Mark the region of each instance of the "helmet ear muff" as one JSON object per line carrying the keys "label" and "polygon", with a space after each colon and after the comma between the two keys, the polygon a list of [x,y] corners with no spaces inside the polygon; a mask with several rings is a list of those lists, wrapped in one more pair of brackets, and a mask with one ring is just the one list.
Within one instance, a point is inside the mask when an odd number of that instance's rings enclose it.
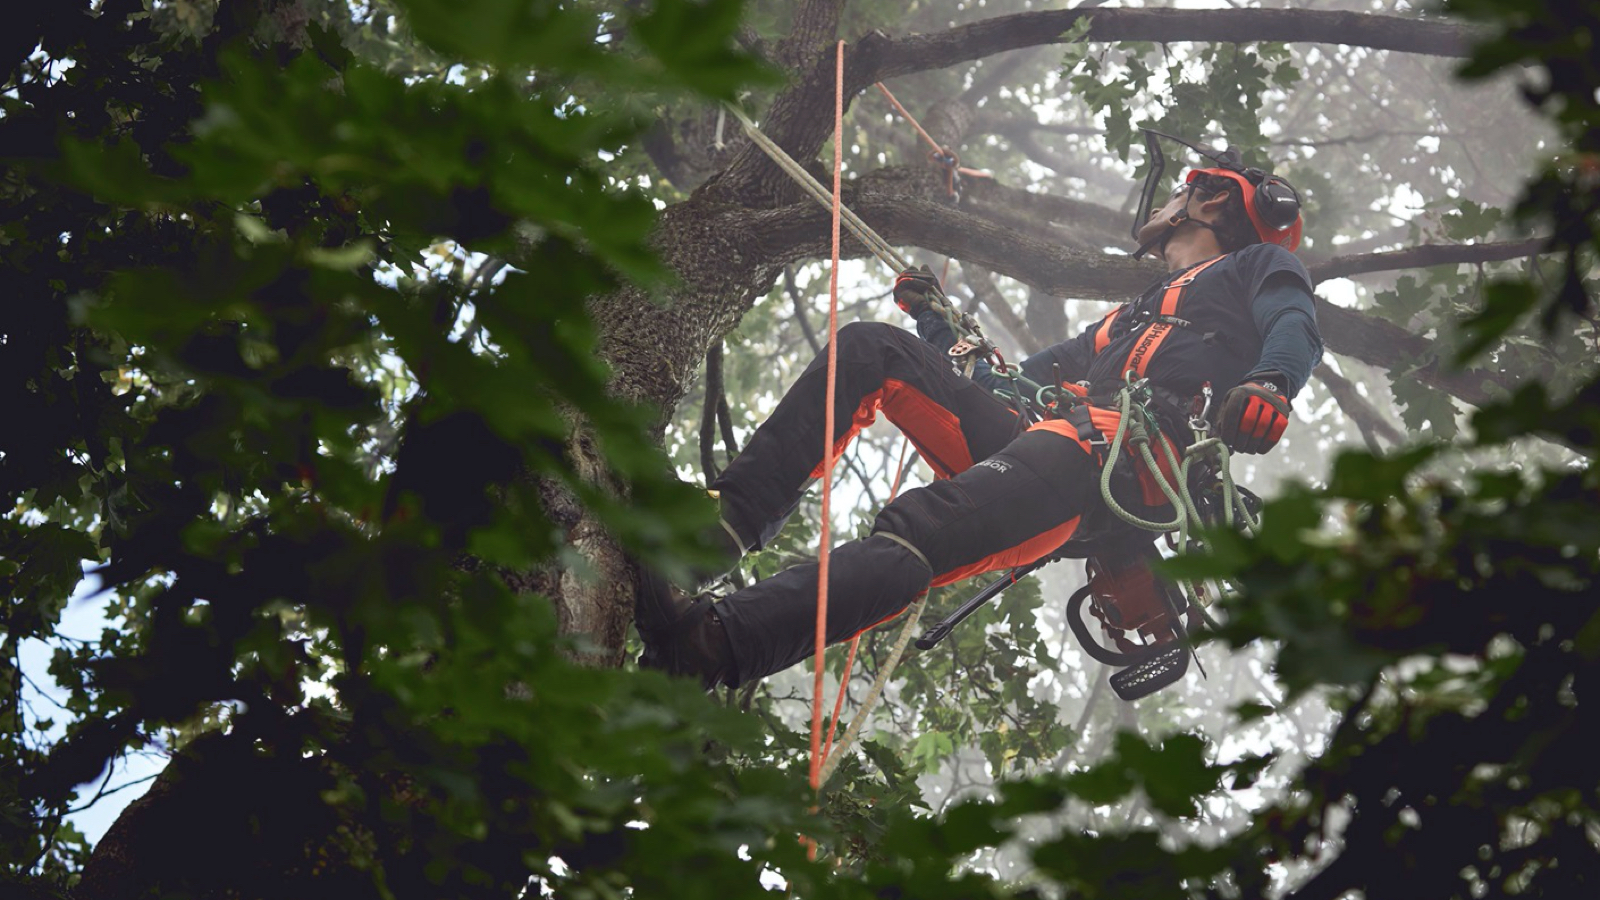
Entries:
{"label": "helmet ear muff", "polygon": [[[1181,138],[1143,128],[1149,164],[1130,232],[1136,242],[1141,230],[1151,218],[1157,191],[1166,161],[1160,141],[1167,140],[1187,148],[1209,161],[1210,167],[1190,170],[1185,182],[1191,184],[1200,173],[1228,178],[1239,186],[1245,211],[1259,242],[1279,244],[1292,252],[1298,248],[1302,230],[1300,195],[1287,181],[1258,168],[1243,166],[1242,154],[1234,147],[1218,151]],[[1142,256],[1152,244],[1146,244],[1136,251],[1134,258]],[[1176,226],[1181,219],[1175,219],[1167,224]]]}
{"label": "helmet ear muff", "polygon": [[1301,202],[1297,191],[1284,179],[1255,168],[1249,168],[1238,171],[1222,168],[1191,170],[1186,179],[1191,181],[1201,173],[1225,177],[1238,184],[1242,192],[1245,210],[1261,242],[1279,244],[1292,252],[1298,247],[1302,228],[1300,216]]}
{"label": "helmet ear muff", "polygon": [[1286,229],[1293,225],[1299,217],[1301,206],[1299,195],[1289,183],[1276,176],[1266,175],[1259,184],[1255,186],[1253,206],[1262,223],[1275,230]]}

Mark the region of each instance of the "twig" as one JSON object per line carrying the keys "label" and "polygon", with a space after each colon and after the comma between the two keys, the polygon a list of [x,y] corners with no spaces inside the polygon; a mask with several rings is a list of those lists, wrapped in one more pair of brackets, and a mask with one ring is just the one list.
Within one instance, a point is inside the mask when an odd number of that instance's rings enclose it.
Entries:
{"label": "twig", "polygon": [[[149,782],[158,777],[162,773],[158,772],[122,784],[108,790],[104,788],[104,782],[102,788],[95,797],[81,806],[70,808],[65,811],[69,814],[80,812],[89,808],[104,798],[133,786]],[[107,784],[110,779],[108,774],[106,781]]]}
{"label": "twig", "polygon": [[799,324],[807,342],[814,353],[821,353],[822,346],[810,324],[806,314],[805,306],[798,289],[795,278],[793,268],[786,266],[784,270],[785,289],[792,301],[796,320]]}
{"label": "twig", "polygon": [[1358,427],[1370,451],[1376,454],[1383,449],[1376,438],[1383,437],[1392,445],[1398,445],[1404,442],[1404,435],[1385,419],[1371,403],[1362,396],[1354,384],[1324,363],[1314,369],[1313,374],[1326,386],[1340,408]]}
{"label": "twig", "polygon": [[722,371],[723,343],[719,339],[707,352],[705,364],[705,398],[702,410],[699,434],[699,451],[702,470],[708,486],[717,476],[719,471],[714,461],[714,449],[716,433],[716,420],[719,407],[727,405],[723,393],[723,380]]}

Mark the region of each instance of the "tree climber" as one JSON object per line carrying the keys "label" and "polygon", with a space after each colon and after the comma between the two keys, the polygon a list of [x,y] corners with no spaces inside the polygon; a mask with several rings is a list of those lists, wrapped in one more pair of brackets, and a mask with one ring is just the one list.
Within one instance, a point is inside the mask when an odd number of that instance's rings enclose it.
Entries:
{"label": "tree climber", "polygon": [[[878,513],[870,536],[833,548],[826,636],[833,644],[898,614],[924,591],[981,573],[1026,564],[1056,551],[1087,518],[1105,512],[1098,479],[1120,415],[1112,401],[1130,370],[1150,382],[1162,435],[1180,451],[1195,439],[1187,423],[1205,386],[1232,385],[1213,417],[1223,441],[1236,452],[1266,453],[1288,425],[1291,401],[1321,357],[1308,271],[1293,254],[1301,234],[1298,194],[1283,180],[1240,164],[1236,151],[1217,153],[1189,145],[1215,164],[1191,171],[1159,210],[1148,212],[1161,166],[1153,164],[1133,230],[1141,254],[1152,252],[1165,262],[1168,275],[1079,334],[1023,361],[1020,368],[1035,382],[1061,385],[1087,399],[1063,415],[1033,423],[996,395],[1005,380],[980,363],[969,379],[955,372],[946,351],[956,341],[945,318],[927,299],[938,282],[926,269],[903,272],[894,285],[896,304],[915,318],[921,339],[886,323],[850,323],[837,332],[836,453],[880,412],[904,432],[939,476],[933,484],[906,491]],[[818,564],[800,564],[722,598],[685,596],[641,566],[636,619],[646,649],[640,664],[731,686],[765,677],[814,655]],[[711,486],[720,500],[724,542],[732,559],[769,541],[797,505],[811,478],[819,473],[826,398],[825,352],[809,365],[741,452]],[[1165,502],[1142,465],[1112,493],[1128,509],[1153,509]]]}

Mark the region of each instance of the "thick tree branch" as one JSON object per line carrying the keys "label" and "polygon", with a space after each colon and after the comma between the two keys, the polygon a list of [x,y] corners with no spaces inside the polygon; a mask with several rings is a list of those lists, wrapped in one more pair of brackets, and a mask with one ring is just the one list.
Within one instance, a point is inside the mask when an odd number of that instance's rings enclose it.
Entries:
{"label": "thick tree branch", "polygon": [[[853,184],[845,202],[891,244],[917,246],[1015,277],[1057,295],[1077,298],[1124,299],[1148,281],[1160,275],[1160,265],[1147,261],[1070,249],[950,206],[898,193],[888,194],[868,193]],[[731,214],[728,230],[737,233],[748,245],[743,252],[770,256],[780,264],[826,255],[828,212],[809,202],[771,210],[744,210]],[[867,253],[860,242],[846,238],[842,252],[857,259]]]}
{"label": "thick tree branch", "polygon": [[1542,252],[1548,241],[1542,237],[1523,241],[1470,244],[1425,245],[1398,250],[1356,255],[1337,256],[1309,267],[1314,280],[1318,282],[1365,273],[1453,264],[1497,262],[1531,256]]}
{"label": "thick tree branch", "polygon": [[[959,98],[947,98],[934,103],[922,120],[923,126],[942,147],[959,150],[975,119],[975,112],[973,107]],[[924,141],[921,146],[927,147]]]}
{"label": "thick tree branch", "polygon": [[[1213,10],[1147,9],[1073,9],[1030,12],[980,21],[939,32],[892,39],[878,31],[864,35],[849,46],[846,56],[846,104],[875,82],[902,75],[948,67],[1005,51],[1062,42],[1064,33],[1086,16],[1093,22],[1086,39],[1100,41],[1310,42],[1347,44],[1371,48],[1452,57],[1464,56],[1480,29],[1459,24],[1408,17],[1333,11],[1255,9]],[[829,134],[834,86],[832,53],[816,53],[809,61],[797,60],[795,84],[779,94],[761,120],[764,131],[794,157],[803,161],[814,158]],[[711,186],[718,195],[765,201],[793,196],[776,169],[755,148],[746,148]]]}
{"label": "thick tree branch", "polygon": [[1327,349],[1385,369],[1393,369],[1416,363],[1423,364],[1410,375],[1424,383],[1447,392],[1473,405],[1484,406],[1499,394],[1514,389],[1514,380],[1509,374],[1477,370],[1455,371],[1440,365],[1434,342],[1376,317],[1330,303],[1320,297],[1314,297],[1319,328]]}
{"label": "thick tree branch", "polygon": [[1033,334],[1022,317],[1015,312],[995,282],[993,272],[980,266],[962,262],[962,273],[975,296],[982,305],[1016,341],[1023,353],[1029,356],[1038,353],[1044,348]]}
{"label": "thick tree branch", "polygon": [[[845,202],[892,244],[920,246],[1009,276],[1051,295],[1077,299],[1121,300],[1134,295],[1162,274],[1158,262],[1071,249],[943,204],[909,196],[892,185],[874,185],[869,179],[848,189]],[[1449,370],[1438,362],[1435,342],[1374,316],[1315,298],[1320,329],[1329,350],[1387,369],[1418,366],[1411,376],[1479,407],[1514,386],[1515,378],[1503,372]],[[737,212],[725,230],[743,237],[742,253],[783,264],[826,254],[827,212],[809,202],[779,209]],[[1538,248],[1534,243],[1437,246],[1335,259],[1311,269],[1316,281],[1347,274],[1443,264],[1516,258]],[[843,252],[855,258],[866,254],[861,244],[847,239]]]}
{"label": "thick tree branch", "polygon": [[1004,211],[1023,213],[1042,222],[1062,226],[1072,233],[1067,239],[1086,247],[1099,250],[1109,245],[1129,243],[1128,233],[1131,217],[1107,207],[1054,194],[1027,191],[1011,187],[994,178],[969,178],[964,183],[964,201],[983,213]]}
{"label": "thick tree branch", "polygon": [[830,49],[838,33],[838,28],[844,0],[802,0],[796,3],[789,32],[778,44],[774,61],[788,69],[797,68],[813,55],[824,49]]}
{"label": "thick tree branch", "polygon": [[1296,9],[1070,9],[1028,12],[976,22],[933,34],[908,36],[891,42],[878,57],[873,71],[851,72],[853,83],[865,84],[906,74],[951,66],[1008,50],[1063,42],[1063,36],[1085,17],[1093,23],[1085,39],[1092,41],[1124,41],[1245,43],[1258,42],[1335,43],[1384,50],[1448,57],[1464,57],[1476,37],[1485,33],[1481,28],[1414,17]]}
{"label": "thick tree branch", "polygon": [[1379,436],[1395,446],[1404,442],[1404,435],[1385,419],[1372,403],[1362,396],[1355,385],[1324,363],[1314,369],[1313,374],[1326,386],[1340,408],[1358,427],[1369,449],[1374,453],[1379,453],[1383,449],[1378,440]]}

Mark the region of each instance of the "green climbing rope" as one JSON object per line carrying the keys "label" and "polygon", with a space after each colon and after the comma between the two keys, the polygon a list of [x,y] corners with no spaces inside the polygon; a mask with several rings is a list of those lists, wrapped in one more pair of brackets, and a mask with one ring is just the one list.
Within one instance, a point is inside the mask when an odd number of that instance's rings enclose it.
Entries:
{"label": "green climbing rope", "polygon": [[[1189,422],[1199,439],[1186,448],[1180,462],[1168,440],[1157,441],[1169,467],[1163,472],[1150,446],[1152,435],[1161,438],[1160,426],[1146,404],[1149,394],[1146,380],[1133,378],[1130,372],[1127,382],[1118,395],[1120,418],[1100,479],[1102,498],[1108,509],[1128,524],[1153,533],[1177,533],[1177,550],[1180,555],[1188,552],[1190,531],[1206,525],[1190,490],[1190,474],[1194,466],[1208,458],[1215,458],[1222,485],[1222,505],[1225,524],[1230,528],[1239,525],[1248,533],[1256,533],[1260,522],[1248,509],[1231,475],[1229,450],[1220,438],[1208,437],[1208,425],[1198,416]],[[1136,452],[1151,478],[1175,511],[1172,521],[1152,521],[1141,518],[1121,505],[1113,495],[1112,482],[1125,443]],[[1197,604],[1205,605],[1203,593],[1186,583],[1184,589]],[[1167,473],[1175,473],[1177,483],[1173,484]]]}

